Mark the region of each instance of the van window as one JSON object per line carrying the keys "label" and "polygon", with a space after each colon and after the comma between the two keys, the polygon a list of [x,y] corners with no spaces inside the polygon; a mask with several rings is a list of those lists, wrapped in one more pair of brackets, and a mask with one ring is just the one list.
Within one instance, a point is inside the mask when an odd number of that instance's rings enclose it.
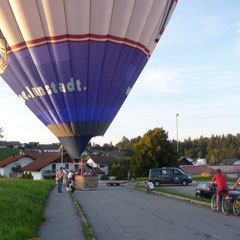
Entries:
{"label": "van window", "polygon": [[177,169],[172,170],[174,171],[174,175],[182,175],[182,172]]}
{"label": "van window", "polygon": [[162,171],[162,175],[170,175],[171,173],[169,169],[163,169]]}
{"label": "van window", "polygon": [[152,177],[156,177],[160,175],[161,175],[161,170],[151,170],[151,175]]}

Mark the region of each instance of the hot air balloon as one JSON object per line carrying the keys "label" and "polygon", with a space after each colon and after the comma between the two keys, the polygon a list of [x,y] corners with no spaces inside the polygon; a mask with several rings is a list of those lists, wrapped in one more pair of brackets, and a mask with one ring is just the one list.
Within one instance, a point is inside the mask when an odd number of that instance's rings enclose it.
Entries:
{"label": "hot air balloon", "polygon": [[74,159],[78,159],[87,144],[92,137],[104,134],[118,112],[152,53],[166,26],[177,3],[178,0],[31,0],[0,0],[0,72],[2,77],[11,88],[25,104],[47,127],[61,142],[69,154]]}

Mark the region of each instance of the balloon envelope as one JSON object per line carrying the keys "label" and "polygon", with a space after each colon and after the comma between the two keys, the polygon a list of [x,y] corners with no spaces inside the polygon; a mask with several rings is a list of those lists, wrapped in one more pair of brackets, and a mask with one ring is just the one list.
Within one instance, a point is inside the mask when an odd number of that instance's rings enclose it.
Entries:
{"label": "balloon envelope", "polygon": [[140,74],[162,34],[176,4],[177,0],[55,0],[0,0],[0,28],[2,39],[0,34],[1,53],[0,72],[3,78],[12,89],[27,106],[59,139],[72,158],[79,158],[84,148],[92,137],[104,134],[119,110]]}

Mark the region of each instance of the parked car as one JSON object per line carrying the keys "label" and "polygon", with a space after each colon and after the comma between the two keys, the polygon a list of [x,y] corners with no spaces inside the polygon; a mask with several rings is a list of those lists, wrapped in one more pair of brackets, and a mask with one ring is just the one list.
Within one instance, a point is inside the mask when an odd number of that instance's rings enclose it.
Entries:
{"label": "parked car", "polygon": [[210,189],[210,182],[207,182],[203,183],[199,183],[196,189],[196,197],[202,197],[209,198],[209,199],[216,193],[217,185],[216,183],[213,183],[212,189]]}
{"label": "parked car", "polygon": [[162,184],[183,184],[181,185],[186,186],[193,181],[192,180],[191,175],[178,168],[170,167],[166,167],[164,168],[158,168],[150,169],[149,172],[149,181],[153,182],[153,183],[155,187],[159,187],[161,183]]}
{"label": "parked car", "polygon": [[[209,198],[209,199],[216,193],[217,185],[216,183],[213,183],[211,190],[210,187],[210,182],[206,182],[202,183],[199,183],[196,189],[196,197],[200,197]],[[232,189],[232,185],[228,184],[229,193],[229,197],[230,195],[234,200],[238,195],[239,197],[240,193],[239,191],[234,191],[230,189]]]}

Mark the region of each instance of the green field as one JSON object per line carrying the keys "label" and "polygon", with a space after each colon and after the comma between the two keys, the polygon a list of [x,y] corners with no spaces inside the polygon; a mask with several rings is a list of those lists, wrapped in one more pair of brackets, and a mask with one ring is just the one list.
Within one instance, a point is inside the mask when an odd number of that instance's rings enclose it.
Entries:
{"label": "green field", "polygon": [[0,149],[0,161],[5,159],[10,156],[12,156],[14,154],[19,154],[19,150],[17,149]]}
{"label": "green field", "polygon": [[43,212],[45,201],[48,197],[50,192],[56,184],[55,181],[49,180],[38,181],[19,179],[0,179],[0,240],[20,240],[27,239],[35,237],[38,229],[39,224],[45,220],[43,217]]}

